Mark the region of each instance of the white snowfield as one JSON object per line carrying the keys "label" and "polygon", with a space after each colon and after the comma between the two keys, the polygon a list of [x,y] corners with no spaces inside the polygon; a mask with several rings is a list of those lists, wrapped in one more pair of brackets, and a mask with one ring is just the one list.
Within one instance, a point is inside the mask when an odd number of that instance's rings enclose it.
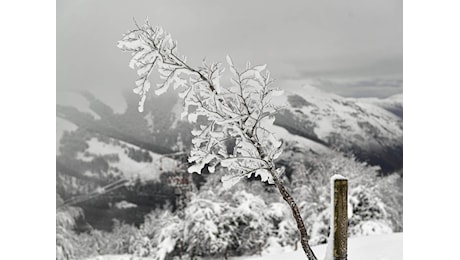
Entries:
{"label": "white snowfield", "polygon": [[293,143],[295,147],[307,148],[317,153],[322,154],[326,153],[331,152],[331,149],[326,146],[311,140],[298,135],[293,134],[284,128],[276,125],[271,125],[269,128],[274,134],[276,138],[282,139],[283,141]]}
{"label": "white snowfield", "polygon": [[[146,151],[134,145],[118,140],[118,145],[113,144],[100,141],[96,138],[92,138],[87,141],[88,147],[83,153],[81,152],[77,154],[77,159],[89,162],[93,160],[95,156],[112,155],[117,155],[118,161],[110,163],[110,167],[118,169],[123,175],[123,177],[133,179],[138,177],[144,180],[154,180],[159,178],[162,171],[174,171],[179,163],[178,161],[149,151],[147,151],[152,158],[152,162],[138,162],[134,160],[127,155],[127,149],[130,148],[139,149],[145,152]],[[93,173],[87,172],[88,176]],[[89,153],[89,156],[84,153]]]}
{"label": "white snowfield", "polygon": [[[403,243],[402,239],[403,237],[402,233],[391,233],[393,234],[378,235],[359,237],[349,238],[348,243],[348,260],[403,260],[403,248],[402,250]],[[302,260],[306,259],[305,252],[300,248],[296,251],[292,252],[274,252],[266,255],[246,257],[230,258],[236,260],[278,260],[282,259],[297,260]],[[321,245],[312,247],[312,249],[319,260],[323,260],[325,256],[327,245]]]}
{"label": "white snowfield", "polygon": [[[403,233],[393,233],[391,234],[378,235],[348,238],[348,260],[403,260]],[[273,247],[259,256],[230,257],[229,259],[236,260],[278,260],[282,259],[297,260],[305,260],[306,258],[303,250],[299,247],[297,251],[293,251],[290,249],[279,247]],[[141,257],[137,257],[129,255],[107,255],[88,258],[86,260],[142,260],[153,259],[155,258]],[[327,244],[311,247],[319,260],[323,260],[326,252]]]}

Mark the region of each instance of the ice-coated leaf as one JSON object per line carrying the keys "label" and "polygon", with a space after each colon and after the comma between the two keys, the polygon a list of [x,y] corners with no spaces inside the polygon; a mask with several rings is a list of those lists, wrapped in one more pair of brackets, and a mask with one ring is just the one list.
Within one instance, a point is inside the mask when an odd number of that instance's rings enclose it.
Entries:
{"label": "ice-coated leaf", "polygon": [[211,165],[213,166],[209,166],[208,169],[210,173],[214,173],[215,171],[215,165]]}
{"label": "ice-coated leaf", "polygon": [[193,129],[191,132],[191,133],[193,136],[197,136],[201,134],[203,131],[201,130]]}
{"label": "ice-coated leaf", "polygon": [[133,89],[133,92],[136,94],[141,94],[141,93],[143,86],[141,85]]}
{"label": "ice-coated leaf", "polygon": [[258,176],[262,177],[261,178],[261,181],[264,182],[270,181],[270,179],[272,179],[271,173],[268,170],[264,169],[259,169],[257,170],[256,170],[254,175],[257,177]]}
{"label": "ice-coated leaf", "polygon": [[180,114],[181,119],[183,119],[187,116],[188,112],[189,111],[185,110],[181,113],[181,116]]}
{"label": "ice-coated leaf", "polygon": [[226,59],[227,63],[232,67],[234,67],[233,62],[230,56],[228,55],[227,54]]}
{"label": "ice-coated leaf", "polygon": [[281,96],[285,93],[284,92],[283,90],[275,89],[277,90],[273,90],[269,93],[271,93],[271,95],[276,97],[277,96]]}
{"label": "ice-coated leaf", "polygon": [[217,131],[212,131],[214,132],[210,132],[210,136],[216,139],[220,139],[224,138],[225,134],[223,132]]}
{"label": "ice-coated leaf", "polygon": [[232,166],[230,165],[234,162],[233,161],[226,159],[228,160],[225,160],[221,161],[221,166],[226,167]]}
{"label": "ice-coated leaf", "polygon": [[258,72],[260,72],[266,69],[267,65],[265,64],[261,65],[260,65],[253,67],[253,71],[254,70]]}
{"label": "ice-coated leaf", "polygon": [[143,92],[148,92],[151,86],[150,83],[150,81],[146,80],[144,84],[143,85]]}
{"label": "ice-coated leaf", "polygon": [[146,99],[146,95],[144,93],[144,96],[143,94],[139,103],[138,110],[139,112],[143,112],[144,110],[144,104]]}
{"label": "ice-coated leaf", "polygon": [[230,188],[240,181],[240,180],[244,178],[244,176],[232,175],[225,175],[223,176],[222,176],[221,180],[223,184],[223,188],[225,189],[229,189]]}
{"label": "ice-coated leaf", "polygon": [[196,123],[198,115],[195,113],[191,113],[189,114],[188,115],[188,121],[191,123]]}
{"label": "ice-coated leaf", "polygon": [[275,153],[274,153],[272,158],[275,159],[276,159],[281,155],[283,150],[281,149],[277,149]]}
{"label": "ice-coated leaf", "polygon": [[189,92],[189,89],[185,89],[184,91],[180,92],[179,92],[178,96],[182,99],[184,99]]}
{"label": "ice-coated leaf", "polygon": [[194,173],[201,174],[201,171],[204,166],[205,165],[200,164],[196,164],[194,165],[193,165],[188,168],[188,172],[190,173]]}
{"label": "ice-coated leaf", "polygon": [[159,96],[167,92],[168,88],[167,86],[162,86],[164,87],[161,87],[156,90],[155,89],[155,94]]}

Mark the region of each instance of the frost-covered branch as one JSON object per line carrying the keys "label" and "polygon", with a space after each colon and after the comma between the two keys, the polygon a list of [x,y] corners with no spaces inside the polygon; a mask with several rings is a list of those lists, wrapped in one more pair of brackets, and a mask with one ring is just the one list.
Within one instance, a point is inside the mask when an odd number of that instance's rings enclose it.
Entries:
{"label": "frost-covered branch", "polygon": [[[213,63],[209,65],[204,61],[202,67],[194,68],[186,63],[186,57],[179,58],[177,50],[177,43],[160,27],[153,28],[147,20],[143,26],[136,25],[137,29],[128,32],[118,43],[118,47],[125,51],[132,53],[130,67],[137,70],[140,79],[136,81],[134,92],[141,96],[138,110],[142,111],[146,96],[150,88],[149,78],[153,67],[157,68],[162,82],[158,84],[155,93],[159,95],[165,93],[170,87],[182,89],[179,95],[184,101],[184,111],[181,118],[187,117],[191,123],[206,122],[198,124],[196,129],[192,131],[193,139],[193,146],[188,161],[194,164],[187,169],[191,173],[200,173],[206,165],[210,172],[214,172],[217,164],[227,169],[228,174],[222,177],[222,181],[225,187],[229,187],[246,177],[259,176],[263,182],[275,184],[283,198],[291,208],[300,233],[302,246],[309,260],[317,260],[309,246],[306,229],[298,208],[292,197],[285,188],[280,178],[283,170],[276,167],[274,161],[282,153],[282,142],[276,138],[270,129],[274,122],[274,115],[278,109],[271,104],[271,98],[283,92],[271,87],[273,81],[265,65],[253,66],[248,62],[244,71],[239,72],[230,57],[225,58],[232,76],[229,84],[222,84],[221,80],[224,70],[220,63]],[[234,147],[228,147],[224,140],[235,140]],[[204,118],[198,122],[198,117]]]}
{"label": "frost-covered branch", "polygon": [[[166,92],[170,87],[181,90],[180,97],[184,99],[185,107],[181,117],[185,117],[194,124],[200,116],[206,119],[207,125],[200,125],[191,133],[194,135],[193,146],[189,159],[194,164],[189,168],[190,172],[201,173],[202,168],[208,165],[211,171],[219,164],[230,169],[231,174],[240,177],[249,177],[253,174],[260,175],[263,180],[273,183],[272,177],[268,171],[255,171],[262,166],[275,171],[274,160],[278,157],[282,150],[280,141],[269,131],[258,131],[258,129],[267,129],[273,124],[276,108],[269,104],[273,95],[280,94],[278,90],[271,88],[272,80],[269,73],[266,69],[266,65],[253,66],[248,62],[245,69],[239,72],[232,62],[231,58],[227,56],[227,62],[232,76],[230,84],[221,84],[220,80],[224,71],[220,63],[207,64],[204,60],[202,66],[195,68],[187,64],[185,57],[180,58],[177,48],[177,42],[160,27],[152,27],[147,20],[144,25],[140,27],[136,22],[136,29],[125,34],[118,44],[119,49],[132,53],[130,67],[137,70],[140,77],[136,82],[135,93],[141,96],[138,110],[143,111],[143,107],[147,94],[150,89],[149,77],[154,67],[158,70],[161,81],[157,86],[155,93],[159,95]],[[228,154],[226,145],[223,139],[233,139],[237,141],[232,153]],[[233,162],[224,164],[224,160]]]}

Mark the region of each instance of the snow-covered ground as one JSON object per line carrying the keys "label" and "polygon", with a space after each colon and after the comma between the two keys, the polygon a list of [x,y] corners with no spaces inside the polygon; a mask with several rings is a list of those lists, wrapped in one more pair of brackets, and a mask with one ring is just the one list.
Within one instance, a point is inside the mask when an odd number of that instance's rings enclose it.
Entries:
{"label": "snow-covered ground", "polygon": [[[348,242],[348,259],[353,260],[403,260],[403,233],[393,233],[389,234],[368,236],[350,238]],[[300,248],[296,251],[289,249],[278,247],[272,247],[260,256],[231,257],[232,260],[277,260],[281,259],[298,260],[302,260],[306,259],[305,255],[302,249]],[[106,255],[89,258],[86,260],[129,260],[152,259],[154,258],[136,257],[129,255]],[[312,248],[319,260],[323,260],[326,250],[327,245],[312,246]]]}
{"label": "snow-covered ground", "polygon": [[[378,235],[350,238],[348,241],[348,259],[353,260],[403,260],[403,233],[391,233],[393,234]],[[230,258],[236,260],[273,260],[284,259],[295,260],[306,259],[305,255],[302,249],[300,248],[296,251],[285,252],[282,247],[277,250],[273,250],[268,254],[262,254],[262,256],[240,257]],[[320,245],[311,248],[319,260],[323,260],[326,252],[327,245]]]}

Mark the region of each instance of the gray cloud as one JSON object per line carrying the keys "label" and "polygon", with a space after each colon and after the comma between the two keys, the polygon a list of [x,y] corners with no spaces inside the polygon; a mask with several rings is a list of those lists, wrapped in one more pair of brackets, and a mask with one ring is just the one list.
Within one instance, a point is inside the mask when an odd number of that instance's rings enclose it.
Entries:
{"label": "gray cloud", "polygon": [[390,96],[402,92],[403,81],[400,79],[382,79],[374,78],[372,79],[352,79],[340,80],[318,79],[311,81],[311,85],[332,92],[336,93],[343,96],[358,97],[377,97],[382,98]]}
{"label": "gray cloud", "polygon": [[[351,0],[347,1],[331,0],[266,1],[262,0],[242,1],[211,1],[207,0],[189,1],[163,1],[143,0],[133,1],[111,0],[58,0],[57,5],[57,84],[58,92],[67,89],[90,90],[110,103],[115,104],[120,101],[119,90],[133,88],[136,73],[127,67],[129,56],[116,48],[116,42],[124,32],[133,27],[132,17],[142,20],[148,16],[151,23],[163,26],[179,43],[179,51],[186,55],[192,64],[198,64],[204,56],[210,61],[223,61],[226,54],[231,54],[236,63],[243,65],[248,59],[255,63],[267,63],[272,73],[276,78],[283,79],[293,78],[297,79],[320,78],[333,80],[355,78],[370,80],[377,78],[391,78],[402,81],[402,0]],[[349,87],[339,93],[350,95],[360,95],[359,89]],[[378,95],[382,89],[378,86],[369,86]],[[320,84],[319,87],[327,88],[327,84]]]}

